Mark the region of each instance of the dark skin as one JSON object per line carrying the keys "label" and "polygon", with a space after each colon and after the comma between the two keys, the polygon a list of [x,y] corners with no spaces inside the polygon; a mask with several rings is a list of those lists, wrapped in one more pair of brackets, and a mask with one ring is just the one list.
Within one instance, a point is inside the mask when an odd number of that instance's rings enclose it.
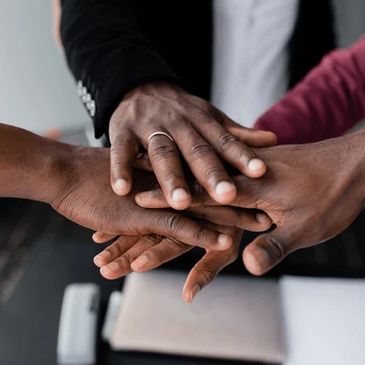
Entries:
{"label": "dark skin", "polygon": [[[111,142],[111,181],[114,191],[121,196],[127,194],[132,190],[133,178],[133,168],[139,152],[146,150],[154,172],[169,205],[176,209],[186,209],[191,203],[191,193],[182,167],[181,158],[186,162],[187,166],[199,183],[215,201],[225,205],[232,202],[236,195],[236,188],[223,165],[223,161],[233,166],[247,176],[253,178],[261,177],[266,171],[266,165],[249,146],[258,147],[276,144],[276,138],[273,133],[244,128],[234,122],[208,102],[186,92],[178,86],[162,82],[154,82],[136,88],[126,95],[111,117],[109,128],[109,134]],[[175,140],[173,141],[162,135],[155,136],[149,140],[150,135],[159,131],[167,133]]]}
{"label": "dark skin", "polygon": [[[133,169],[141,151],[147,152],[154,172],[169,205],[178,210],[188,208],[191,202],[191,194],[186,177],[182,168],[181,157],[195,178],[214,200],[222,204],[227,204],[233,200],[236,195],[236,189],[229,175],[223,166],[224,162],[232,165],[248,177],[257,178],[265,174],[266,166],[250,147],[262,147],[276,144],[277,139],[274,133],[245,128],[237,124],[207,101],[190,94],[176,85],[161,81],[148,83],[137,87],[124,96],[109,122],[109,135],[111,143],[110,170],[111,185],[116,194],[123,196],[132,191],[133,181]],[[53,0],[54,33],[57,44],[62,46],[59,27],[61,11],[60,0]],[[165,136],[156,136],[149,140],[149,136],[160,131],[167,133],[175,140],[171,141]]]}
{"label": "dark skin", "polygon": [[[359,215],[365,195],[364,181],[365,167],[365,153],[363,148],[365,141],[365,130],[353,134],[313,144],[280,146],[262,149],[255,151],[268,163],[268,172],[263,178],[254,181],[241,175],[232,177],[237,187],[237,196],[231,204],[231,208],[219,206],[206,192],[200,192],[194,198],[192,205],[200,209],[200,216],[207,218],[208,211],[214,207],[217,212],[213,220],[217,223],[239,227],[243,223],[238,212],[243,208],[253,208],[262,210],[270,217],[276,226],[271,232],[262,234],[245,248],[243,255],[243,261],[247,269],[254,275],[262,275],[280,262],[285,256],[298,249],[322,243],[344,231]],[[161,208],[169,205],[159,190],[137,194],[136,199],[139,205],[150,208]],[[144,268],[132,263],[132,268],[137,271],[143,271],[159,265],[163,252],[149,254],[148,249],[143,255],[147,256],[150,262]],[[212,255],[218,258],[222,254],[213,252]],[[161,262],[167,261],[165,256]],[[231,209],[229,214],[227,209]]]}
{"label": "dark skin", "polygon": [[[98,255],[94,258],[94,262],[100,269],[101,275],[107,279],[111,280],[120,278],[128,274],[133,271],[138,272],[144,272],[149,271],[191,250],[192,246],[175,241],[152,236],[134,237],[120,236],[111,244]],[[194,266],[189,273],[182,289],[182,295],[185,302],[190,303],[198,292],[207,285],[227,266],[233,262],[238,258],[240,244],[243,233],[244,232],[234,227],[212,224],[207,225],[219,231],[224,232],[234,237],[232,246],[225,250],[220,251],[218,256],[213,250],[207,250],[203,256]],[[104,243],[114,237],[104,235],[103,237],[94,235],[94,240],[99,243]]]}
{"label": "dark skin", "polygon": [[[99,241],[119,235],[123,235],[94,262],[103,267],[103,260],[113,261],[118,273],[123,269],[125,274],[131,270],[131,262],[147,250],[163,250],[166,260],[180,255],[197,245],[205,248],[208,252],[191,271],[184,292],[185,301],[191,301],[193,296],[192,291],[198,292],[196,282],[201,277],[207,278],[212,274],[211,265],[223,268],[228,260],[232,260],[237,256],[240,234],[236,228],[211,223],[206,220],[196,220],[179,214],[175,211],[166,209],[150,210],[139,207],[135,202],[134,194],[158,186],[153,173],[136,170],[134,174],[135,182],[132,193],[124,197],[117,196],[110,187],[109,170],[110,153],[109,149],[75,147],[40,137],[24,130],[6,125],[0,123],[0,196],[37,200],[50,204],[58,212],[74,222],[91,229],[107,233],[94,235],[94,240]],[[244,228],[260,231],[265,230],[271,223],[267,216],[259,221],[254,213],[246,211]],[[110,267],[101,269],[103,275],[111,279],[119,276]],[[213,254],[214,250],[220,250],[223,254],[218,257]]]}
{"label": "dark skin", "polygon": [[13,197],[37,200],[50,204],[56,211],[74,222],[91,229],[105,232],[112,235],[142,236],[147,235],[156,235],[193,246],[197,245],[210,250],[225,250],[232,246],[233,237],[204,223],[199,223],[174,211],[165,209],[153,211],[142,208],[135,203],[134,194],[158,185],[152,173],[140,171],[135,171],[135,186],[131,194],[124,197],[117,196],[111,188],[109,178],[110,149],[77,147],[43,138],[22,129],[0,124],[0,196],[7,197]]}

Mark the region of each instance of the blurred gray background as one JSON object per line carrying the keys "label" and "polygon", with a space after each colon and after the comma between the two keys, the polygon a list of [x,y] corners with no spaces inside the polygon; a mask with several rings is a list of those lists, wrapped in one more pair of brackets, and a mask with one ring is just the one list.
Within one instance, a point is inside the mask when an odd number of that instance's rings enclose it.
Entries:
{"label": "blurred gray background", "polygon": [[62,52],[57,46],[53,38],[52,29],[52,0],[1,0],[0,13],[0,121],[6,123],[17,125],[42,134],[52,128],[77,129],[81,126],[91,124],[78,99],[74,82],[66,67]]}
{"label": "blurred gray background", "polygon": [[[0,121],[23,127],[42,134],[52,128],[71,129],[78,129],[82,126],[91,124],[76,95],[74,82],[65,65],[62,51],[57,48],[52,32],[52,0],[1,0],[0,13]],[[345,0],[351,2],[352,14],[347,14],[349,7],[344,6],[344,0],[333,0],[335,5],[335,15],[341,14],[346,26],[339,25],[342,30],[338,31],[339,44],[344,47],[355,40],[358,34],[364,31],[365,25],[361,20],[365,11],[365,0]]]}

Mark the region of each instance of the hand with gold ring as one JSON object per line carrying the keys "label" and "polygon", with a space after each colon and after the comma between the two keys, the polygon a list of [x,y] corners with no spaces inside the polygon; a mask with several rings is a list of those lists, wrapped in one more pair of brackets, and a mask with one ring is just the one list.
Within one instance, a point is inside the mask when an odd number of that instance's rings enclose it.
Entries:
{"label": "hand with gold ring", "polygon": [[265,164],[249,147],[262,147],[276,144],[276,136],[272,133],[241,127],[205,100],[189,94],[177,86],[161,82],[156,82],[139,86],[127,94],[112,115],[109,126],[109,133],[111,144],[111,183],[114,190],[118,195],[125,195],[131,192],[133,171],[137,155],[142,152],[146,152],[153,170],[169,205],[175,209],[185,209],[192,203],[186,173],[183,168],[184,163],[197,181],[217,203],[228,204],[236,198],[236,187],[224,167],[224,163],[231,165],[248,177],[257,178],[265,174],[266,170]]}

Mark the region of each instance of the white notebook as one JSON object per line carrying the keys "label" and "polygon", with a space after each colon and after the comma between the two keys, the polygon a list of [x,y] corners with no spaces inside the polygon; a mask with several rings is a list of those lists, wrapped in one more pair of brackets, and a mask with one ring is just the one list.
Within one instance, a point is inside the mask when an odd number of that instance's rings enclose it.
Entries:
{"label": "white notebook", "polygon": [[[133,274],[128,277],[124,289],[123,302],[111,341],[113,349],[120,350],[150,352],[227,359],[249,360],[290,365],[305,365],[309,364],[334,365],[348,363],[352,365],[365,365],[365,280],[335,280],[286,277],[279,282],[266,279],[220,276],[199,294],[193,304],[185,304],[181,298],[181,291],[185,278],[185,274],[166,271],[155,271],[147,274]],[[342,360],[345,353],[347,361]]]}
{"label": "white notebook", "polygon": [[233,359],[248,359],[281,362],[284,354],[281,336],[280,303],[278,285],[275,281],[246,279],[231,277],[219,277],[199,294],[193,304],[185,304],[181,297],[181,290],[186,276],[180,273],[160,271],[144,274],[133,274],[128,277],[124,290],[124,300],[114,334],[111,340],[112,348],[120,350],[131,350]]}

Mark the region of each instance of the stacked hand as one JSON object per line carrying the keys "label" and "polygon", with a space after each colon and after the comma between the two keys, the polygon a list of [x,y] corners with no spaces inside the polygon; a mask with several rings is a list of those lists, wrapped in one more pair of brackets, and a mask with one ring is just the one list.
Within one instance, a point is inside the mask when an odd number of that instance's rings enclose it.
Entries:
{"label": "stacked hand", "polygon": [[111,180],[114,191],[119,195],[125,195],[131,191],[133,179],[133,168],[140,153],[147,152],[150,162],[159,184],[169,205],[176,209],[187,209],[191,202],[191,194],[181,158],[199,183],[214,200],[222,204],[229,204],[236,197],[236,189],[229,175],[225,169],[222,160],[236,168],[248,177],[255,178],[261,177],[266,172],[266,166],[249,147],[261,147],[276,144],[276,138],[274,133],[247,129],[239,126],[220,111],[204,100],[187,93],[179,87],[165,83],[151,83],[136,88],[124,97],[123,100],[113,114],[109,126],[109,134],[111,142]]}
{"label": "stacked hand", "polygon": [[[135,180],[133,191],[125,197],[118,197],[113,191],[110,185],[109,174],[109,149],[83,148],[73,149],[67,160],[73,157],[72,161],[62,162],[56,167],[58,171],[62,170],[63,179],[59,179],[59,185],[56,193],[50,201],[53,208],[66,217],[79,224],[94,230],[103,232],[108,235],[144,236],[155,235],[168,238],[189,245],[198,246],[213,250],[226,250],[232,246],[233,238],[229,235],[203,223],[199,223],[172,210],[162,209],[153,211],[139,207],[134,200],[134,194],[157,185],[153,173],[136,171],[134,176]],[[247,214],[247,219],[252,226],[256,226],[259,231],[263,224],[255,221],[255,216]]]}
{"label": "stacked hand", "polygon": [[[176,240],[149,235],[151,236],[120,236],[94,259],[95,264],[101,268],[100,272],[106,279],[116,279],[126,275],[133,271],[138,272],[145,272],[160,266],[164,263],[184,254],[193,248],[191,245],[184,244]],[[203,257],[195,265],[190,272],[183,289],[183,297],[185,301],[191,302],[195,295],[204,287],[209,284],[222,269],[237,259],[239,252],[239,248],[243,232],[232,227],[207,224],[211,227],[221,232],[229,235],[233,237],[233,242],[232,246],[225,250],[219,251],[207,250]],[[103,243],[115,237],[109,235],[96,233],[93,238],[96,243]],[[258,228],[265,229],[265,225],[256,224]]]}
{"label": "stacked hand", "polygon": [[[298,249],[321,243],[339,234],[351,224],[360,213],[364,196],[363,180],[364,176],[363,160],[364,154],[362,146],[364,131],[354,134],[313,144],[281,146],[262,149],[256,153],[268,163],[268,172],[261,179],[253,181],[241,175],[232,177],[237,187],[237,196],[231,204],[235,209],[252,208],[264,211],[276,226],[271,232],[262,234],[247,246],[243,253],[243,260],[247,270],[256,275],[261,275],[277,264],[290,253]],[[227,208],[220,207],[204,192],[200,192],[193,198],[193,205],[205,210],[216,205],[216,214],[221,216],[220,223],[240,227],[241,219],[231,219],[222,210]],[[168,204],[159,190],[138,194],[136,200],[142,207],[161,208]]]}
{"label": "stacked hand", "polygon": [[[236,188],[224,166],[224,161],[251,178],[258,178],[266,172],[266,166],[250,147],[264,147],[276,144],[276,137],[272,133],[244,128],[236,124],[221,112],[203,99],[190,95],[178,87],[164,83],[152,83],[137,88],[125,96],[111,118],[109,129],[111,144],[110,165],[111,185],[115,193],[121,196],[132,197],[143,188],[133,172],[136,166],[141,166],[154,172],[158,184],[168,203],[166,208],[187,209],[191,204],[191,179],[195,180],[197,185],[206,191],[213,200],[222,204],[229,204],[236,196]],[[141,231],[131,237],[126,235],[120,236],[107,249],[95,258],[95,264],[101,268],[101,274],[108,279],[116,279],[132,271],[145,271],[150,270],[190,250],[196,243],[185,232],[178,237],[161,233],[151,235]],[[213,239],[207,244],[202,241],[199,245],[206,248],[206,253],[200,262],[191,271],[184,289],[184,296],[187,301],[202,287],[212,280],[219,271],[237,258],[239,245],[242,235],[241,230],[221,224],[215,208],[203,211],[199,208],[189,209],[188,213],[194,221],[199,218],[204,227],[232,238],[233,244],[223,247],[219,256],[214,252]],[[271,227],[271,220],[265,215],[246,210],[239,213],[239,219],[234,209],[226,208],[228,217],[234,215],[235,221],[240,220],[239,228],[254,231],[262,231]],[[104,228],[93,235],[94,241],[102,243],[116,238],[117,234],[108,234]],[[148,216],[148,220],[155,220],[153,211],[145,210],[139,219]],[[183,217],[171,211],[168,214]],[[167,215],[167,210],[159,213]]]}
{"label": "stacked hand", "polygon": [[[159,214],[168,213],[162,209],[185,209],[184,220],[188,215],[194,218],[188,223],[197,225],[197,218],[215,239],[221,234],[231,235],[233,244],[218,251],[212,240],[198,245],[206,248],[206,254],[189,275],[184,291],[185,300],[189,300],[223,268],[236,258],[243,228],[253,231],[265,231],[274,223],[276,228],[261,235],[246,247],[243,253],[243,261],[249,271],[257,276],[263,274],[296,249],[320,243],[343,231],[360,213],[363,194],[359,180],[363,178],[360,166],[363,156],[359,147],[362,143],[362,134],[356,134],[315,144],[263,148],[275,144],[275,136],[258,131],[241,128],[205,101],[187,94],[180,89],[158,84],[137,88],[124,99],[114,114],[110,124],[111,148],[111,180],[114,191],[120,195],[130,192],[132,185],[132,172],[138,156],[145,152],[156,177],[159,188],[143,192],[143,186],[133,190],[132,195],[136,194],[135,200],[149,218],[154,215],[150,209],[155,208]],[[197,243],[189,237],[159,234],[155,236],[140,232],[134,237],[121,236],[101,254],[95,258],[95,262],[101,269],[101,273],[107,278],[117,278],[131,271],[145,271],[150,270],[186,252]],[[192,186],[186,177],[180,161],[181,155],[197,183]],[[229,163],[243,174],[229,176],[219,158]],[[100,230],[94,236],[95,241],[104,242],[116,236],[103,234]],[[351,186],[356,186],[358,190],[349,192]],[[259,169],[250,169],[251,163]],[[337,210],[333,209],[334,205],[342,207]],[[254,150],[249,147],[262,147]]]}

